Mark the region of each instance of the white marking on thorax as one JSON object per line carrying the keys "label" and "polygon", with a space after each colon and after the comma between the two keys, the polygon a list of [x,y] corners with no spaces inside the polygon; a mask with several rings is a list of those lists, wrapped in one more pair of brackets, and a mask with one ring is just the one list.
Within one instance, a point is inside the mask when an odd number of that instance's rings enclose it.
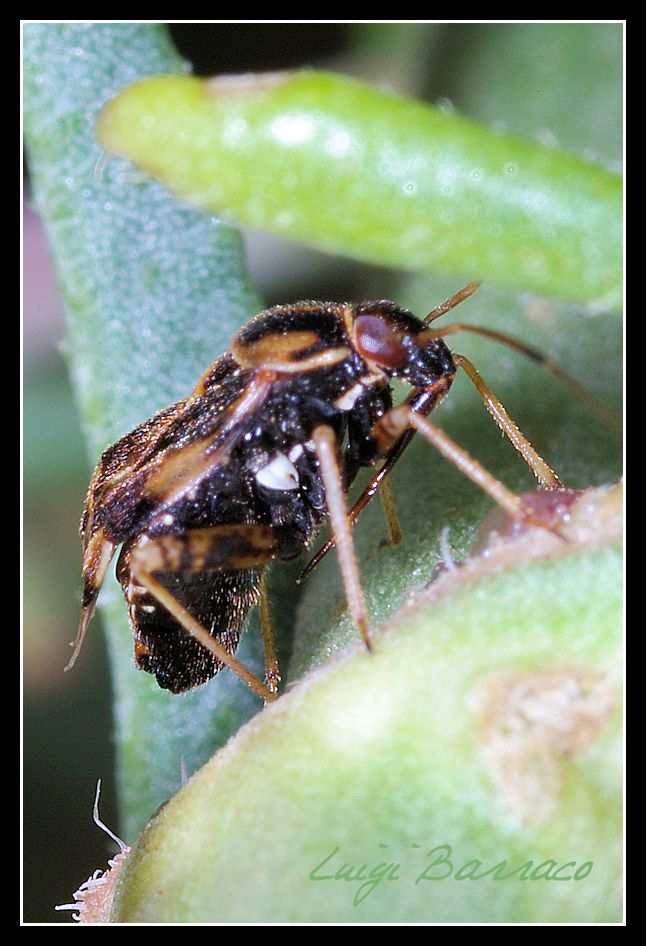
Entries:
{"label": "white marking on thorax", "polygon": [[288,456],[279,452],[270,461],[255,474],[256,481],[260,484],[270,489],[279,490],[290,490],[297,489],[299,485],[299,477],[296,469]]}
{"label": "white marking on thorax", "polygon": [[348,411],[352,410],[357,400],[368,388],[377,384],[382,384],[387,381],[387,377],[383,371],[378,369],[371,370],[366,374],[356,383],[341,395],[332,403],[337,410]]}
{"label": "white marking on thorax", "polygon": [[351,411],[357,400],[364,392],[364,387],[361,382],[357,382],[333,402],[333,406],[337,409],[343,411]]}

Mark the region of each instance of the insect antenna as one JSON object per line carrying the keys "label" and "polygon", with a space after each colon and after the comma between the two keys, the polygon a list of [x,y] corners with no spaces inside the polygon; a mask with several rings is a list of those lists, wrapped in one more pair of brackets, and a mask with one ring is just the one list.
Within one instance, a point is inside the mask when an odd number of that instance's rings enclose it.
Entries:
{"label": "insect antenna", "polygon": [[468,284],[460,290],[455,293],[442,303],[437,306],[429,313],[424,317],[423,322],[428,325],[429,324],[445,314],[474,293],[478,289],[481,284],[480,282],[473,282]]}
{"label": "insect antenna", "polygon": [[[609,427],[621,431],[621,419],[603,404],[580,382],[562,368],[549,356],[510,335],[482,326],[463,323],[452,323],[440,329],[432,329],[419,335],[419,341],[426,339],[444,337],[464,331],[483,336],[511,348],[533,361],[559,380],[582,405]],[[480,284],[475,282],[469,284],[431,311],[423,320],[427,325],[443,315],[475,292]]]}

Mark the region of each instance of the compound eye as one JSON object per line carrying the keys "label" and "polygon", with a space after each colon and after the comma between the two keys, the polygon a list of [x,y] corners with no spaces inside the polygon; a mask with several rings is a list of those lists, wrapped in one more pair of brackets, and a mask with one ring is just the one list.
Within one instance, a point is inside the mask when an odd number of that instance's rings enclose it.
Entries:
{"label": "compound eye", "polygon": [[355,343],[359,354],[383,367],[395,369],[402,367],[407,358],[407,352],[400,339],[394,331],[379,317],[368,315],[361,315],[356,318],[354,325]]}

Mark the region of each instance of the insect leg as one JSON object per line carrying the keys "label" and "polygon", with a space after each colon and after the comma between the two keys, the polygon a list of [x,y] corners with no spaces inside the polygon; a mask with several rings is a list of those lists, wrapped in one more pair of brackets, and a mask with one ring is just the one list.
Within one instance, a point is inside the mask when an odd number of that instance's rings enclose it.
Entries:
{"label": "insect leg", "polygon": [[558,488],[561,484],[555,471],[543,460],[507,413],[502,404],[484,381],[471,362],[463,356],[454,354],[453,359],[456,365],[463,368],[478,391],[486,407],[500,428],[533,471],[541,486],[548,489]]}
{"label": "insect leg", "polygon": [[[381,417],[373,427],[372,434],[382,445],[394,444],[393,456],[399,457],[401,453],[400,444],[406,444],[403,435],[408,431],[417,430],[448,460],[486,493],[514,519],[554,531],[554,529],[532,515],[532,511],[522,504],[520,497],[511,491],[446,433],[408,403],[393,408]],[[522,442],[535,454],[534,450],[510,419]],[[556,485],[559,481],[554,482],[550,479],[550,485]],[[551,470],[545,463],[546,470]]]}
{"label": "insect leg", "polygon": [[411,427],[419,432],[447,459],[485,492],[504,510],[515,520],[547,529],[558,534],[556,530],[533,515],[531,509],[524,505],[520,497],[510,490],[447,434],[424,416],[414,410],[407,404],[403,404],[382,417],[374,427],[383,426],[386,437],[396,437],[405,427]]}
{"label": "insect leg", "polygon": [[[456,367],[462,367],[478,391],[486,407],[502,431],[532,470],[542,487],[546,489],[560,488],[560,481],[554,470],[544,461],[508,414],[502,404],[485,382],[468,359],[458,354],[452,354]],[[380,454],[386,454],[389,450],[397,459],[408,442],[402,436],[407,428],[420,429],[415,421],[406,422],[406,418],[419,418],[428,413],[443,395],[443,382],[441,378],[433,387],[417,389],[406,403],[387,412],[376,422],[371,431],[371,435],[378,444]],[[416,408],[425,403],[422,410]],[[390,459],[389,455],[385,467]]]}
{"label": "insect leg", "polygon": [[267,687],[223,646],[190,612],[155,575],[183,571],[197,572],[246,569],[265,565],[279,551],[280,543],[276,531],[269,526],[237,524],[190,530],[182,535],[169,535],[156,538],[143,537],[131,548],[129,564],[132,579],[147,590],[172,616],[179,625],[218,661],[230,669],[245,682],[265,701],[274,701],[277,696],[275,687],[277,671],[272,686]]}
{"label": "insect leg", "polygon": [[559,380],[590,412],[594,414],[605,424],[615,429],[621,430],[621,422],[614,412],[608,409],[601,403],[575,378],[558,365],[552,358],[511,336],[483,326],[460,323],[452,323],[440,329],[430,330],[423,333],[426,338],[443,337],[464,331],[478,334],[491,339],[512,349],[529,358]]}
{"label": "insect leg", "polygon": [[[388,478],[384,478],[379,489],[379,495],[382,505],[386,522],[388,537],[385,541],[386,544],[393,546],[400,544],[403,539],[403,533],[397,512],[396,505],[396,501],[391,482]],[[356,516],[352,515],[353,509],[348,515],[351,525],[356,521]]]}
{"label": "insect leg", "polygon": [[95,605],[98,594],[116,547],[105,535],[103,531],[99,529],[89,541],[85,550],[83,565],[83,574],[84,584],[80,619],[76,639],[73,645],[73,652],[64,670],[68,671],[72,668],[80,652]]}
{"label": "insect leg", "polygon": [[521,499],[511,491],[442,430],[426,418],[411,411],[408,418],[410,424],[417,430],[448,460],[484,491],[514,519],[521,519]]}
{"label": "insect leg", "polygon": [[[382,466],[372,476],[368,484],[352,506],[347,512],[347,518],[351,527],[355,524],[363,510],[379,491],[383,489],[394,466],[413,436],[414,431],[409,429],[401,436],[388,453]],[[322,560],[335,546],[336,542],[333,534],[307,564],[297,579],[297,583],[301,582]],[[400,527],[400,536],[404,537]]]}
{"label": "insect leg", "polygon": [[276,699],[276,693],[265,687],[263,683],[217,641],[210,634],[170,592],[150,573],[141,571],[136,574],[139,581],[170,613],[174,618],[195,640],[218,660],[230,669],[247,684],[265,701],[272,701]]}
{"label": "insect leg", "polygon": [[267,570],[263,569],[261,581],[259,606],[261,629],[263,641],[265,661],[265,681],[270,692],[276,693],[281,679],[272,627],[267,578]]}
{"label": "insect leg", "polygon": [[[388,482],[388,477],[416,431],[426,421],[426,438],[485,491],[514,518],[556,531],[537,519],[532,519],[531,511],[524,507],[520,513],[520,499],[442,431],[425,419],[425,413],[435,405],[432,399],[419,410],[414,407],[415,400],[435,393],[430,389],[417,389],[406,403],[387,412],[375,423],[370,435],[377,441],[379,450],[386,458],[381,468],[373,474],[370,481],[347,514],[348,524],[353,525],[365,507]],[[503,406],[478,375],[479,383],[483,386],[487,399],[486,403],[494,417],[545,488],[557,488],[560,484],[557,475],[537,453],[505,411]],[[298,580],[302,581],[337,543],[333,534],[305,567]],[[454,362],[476,373],[475,368],[461,356],[453,354]],[[437,395],[442,396],[442,383],[437,384]],[[445,447],[440,446],[440,437]]]}
{"label": "insect leg", "polygon": [[347,515],[341,473],[339,465],[336,435],[330,427],[323,425],[315,429],[312,436],[320,466],[320,470],[326,495],[327,508],[338,554],[339,564],[347,601],[351,615],[368,649],[372,650],[369,636],[365,600],[360,578],[350,523]]}

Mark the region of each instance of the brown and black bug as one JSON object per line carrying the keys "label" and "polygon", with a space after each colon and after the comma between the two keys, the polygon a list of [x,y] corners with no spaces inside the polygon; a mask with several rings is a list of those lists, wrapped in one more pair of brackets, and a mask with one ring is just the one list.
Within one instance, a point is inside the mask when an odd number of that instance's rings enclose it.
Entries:
{"label": "brown and black bug", "polygon": [[[109,564],[117,548],[122,545],[116,572],[127,602],[137,667],[155,675],[160,686],[177,693],[204,683],[227,665],[266,700],[275,699],[279,677],[264,586],[265,567],[272,559],[291,559],[307,548],[328,519],[332,537],[310,566],[335,545],[350,613],[367,647],[371,648],[364,600],[350,526],[377,490],[382,497],[393,542],[400,536],[387,476],[417,431],[515,518],[532,521],[532,510],[426,417],[448,392],[459,367],[463,368],[501,429],[533,470],[542,488],[558,487],[558,476],[539,456],[466,357],[451,353],[441,337],[462,330],[481,331],[522,351],[556,371],[548,360],[508,337],[457,323],[439,331],[431,323],[471,294],[477,286],[471,283],[421,320],[386,299],[354,305],[311,301],[270,308],[250,320],[235,337],[229,350],[205,371],[191,395],[154,415],[103,453],[90,482],[81,524],[84,584],[79,632],[69,667],[75,661]],[[247,613],[260,601],[267,674],[264,684],[234,657]],[[346,511],[346,493],[362,467],[378,468],[353,509]],[[392,406],[391,379],[405,381],[413,390],[402,405]]]}

